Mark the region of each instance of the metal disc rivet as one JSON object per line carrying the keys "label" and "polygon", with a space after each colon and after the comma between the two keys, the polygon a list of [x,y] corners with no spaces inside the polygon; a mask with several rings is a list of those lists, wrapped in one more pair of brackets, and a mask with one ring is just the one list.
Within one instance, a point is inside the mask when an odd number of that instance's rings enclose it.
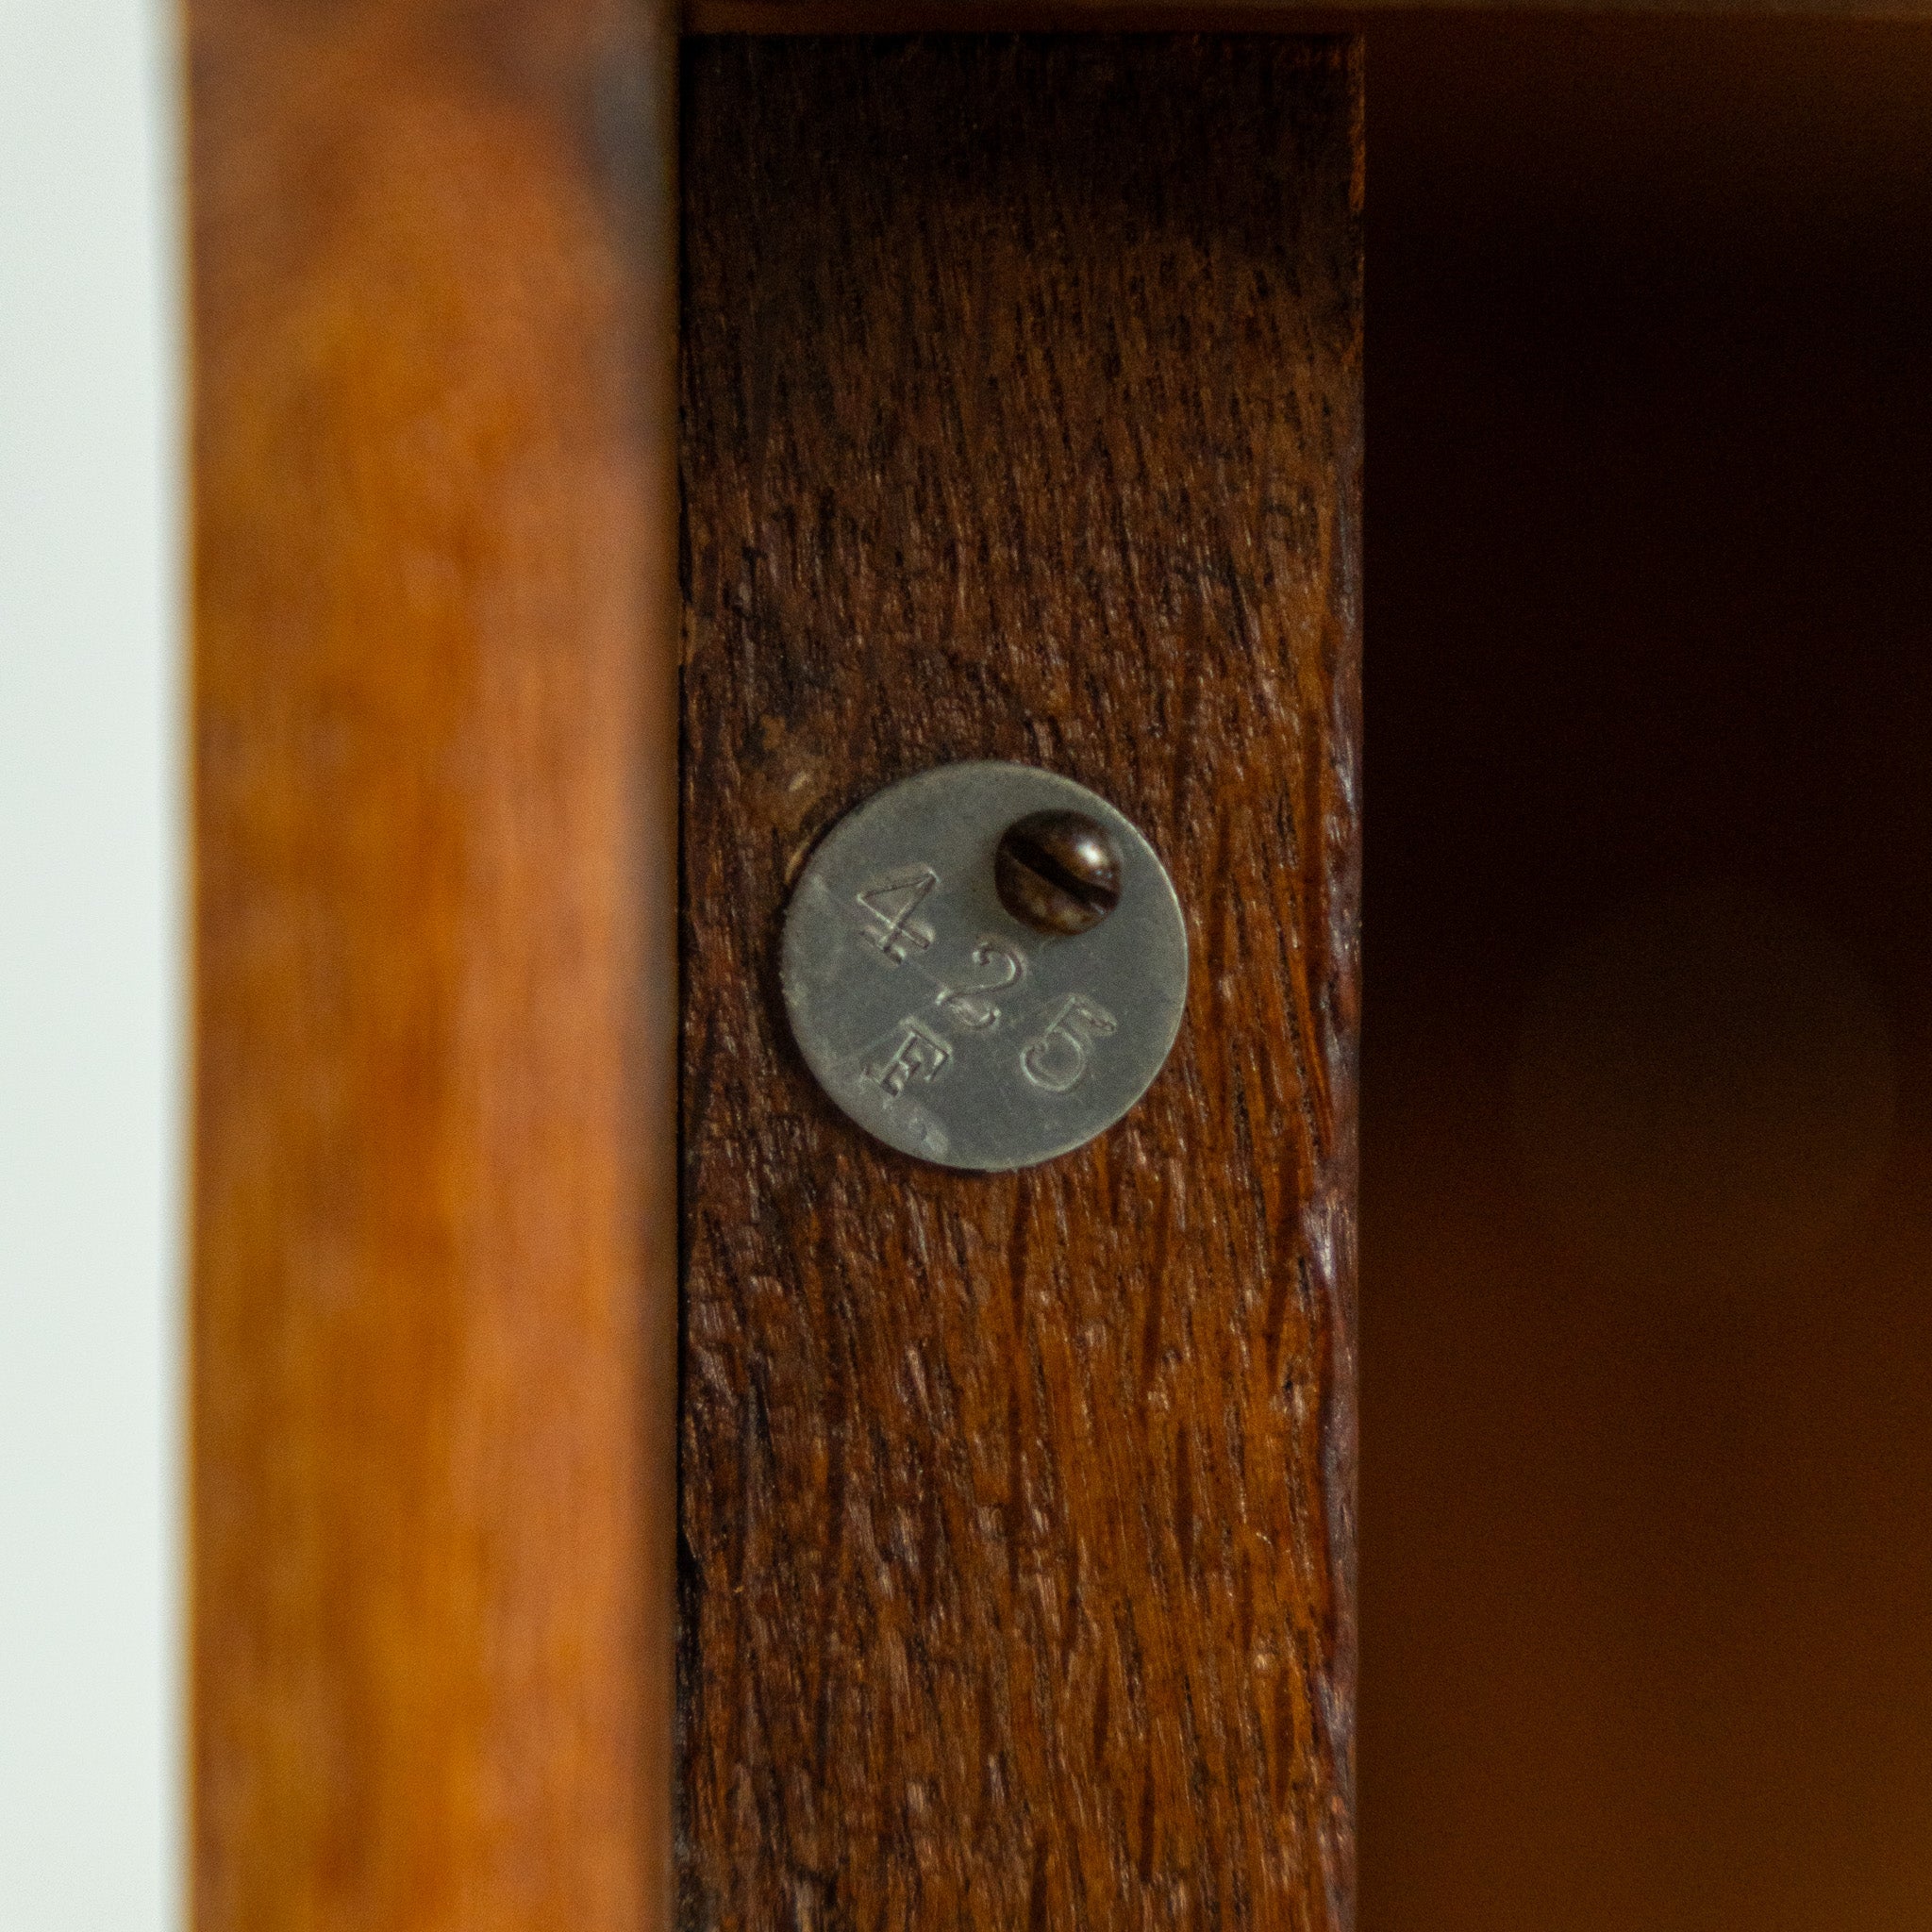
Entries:
{"label": "metal disc rivet", "polygon": [[1076,1148],[1121,1118],[1147,1090],[1173,1047],[1185,1006],[1189,955],[1181,908],[1165,868],[1144,837],[1108,802],[1070,779],[1033,767],[977,760],[936,768],[884,790],[838,822],[807,861],[787,911],[780,980],[802,1056],[834,1102],[874,1136],[903,1152],[944,1165],[983,1171],[1024,1167]]}

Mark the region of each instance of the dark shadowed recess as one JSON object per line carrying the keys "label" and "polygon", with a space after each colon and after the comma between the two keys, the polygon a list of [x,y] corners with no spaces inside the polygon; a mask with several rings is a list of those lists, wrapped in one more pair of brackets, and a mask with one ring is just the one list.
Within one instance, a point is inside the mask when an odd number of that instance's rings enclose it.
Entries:
{"label": "dark shadowed recess", "polygon": [[1362,1921],[1366,1932],[1823,1932],[1922,1927],[1932,1889],[1932,30],[1856,25],[1457,20],[1370,28],[1367,1022],[1364,1085]]}

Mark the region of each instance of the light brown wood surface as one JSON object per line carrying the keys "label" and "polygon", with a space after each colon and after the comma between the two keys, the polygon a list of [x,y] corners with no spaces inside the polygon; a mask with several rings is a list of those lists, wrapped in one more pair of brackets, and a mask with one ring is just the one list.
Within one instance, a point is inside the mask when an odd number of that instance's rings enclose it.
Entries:
{"label": "light brown wood surface", "polygon": [[195,0],[190,11],[194,362],[195,1150],[192,1315],[193,1921],[201,1932],[661,1928],[667,1922],[675,1263],[672,1088],[674,665],[670,639],[670,59],[666,36],[625,6],[539,0],[468,7]]}
{"label": "light brown wood surface", "polygon": [[[702,42],[688,54],[684,178],[686,1298],[681,1629],[682,1923],[697,1927],[1336,1928],[1349,1924],[1353,1884],[1354,1239],[1360,397],[1358,70],[1348,40]],[[1074,1155],[1017,1175],[965,1174],[918,1164],[873,1144],[819,1093],[786,1034],[774,962],[786,890],[817,835],[882,783],[967,756],[1026,759],[1091,783],[1146,829],[1188,910],[1193,966],[1187,1021],[1168,1069],[1126,1121]]]}

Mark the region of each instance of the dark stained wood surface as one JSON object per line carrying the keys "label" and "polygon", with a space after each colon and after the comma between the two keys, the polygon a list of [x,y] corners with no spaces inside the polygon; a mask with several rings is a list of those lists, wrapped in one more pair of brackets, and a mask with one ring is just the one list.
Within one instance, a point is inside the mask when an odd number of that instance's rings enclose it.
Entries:
{"label": "dark stained wood surface", "polygon": [[273,0],[195,0],[191,8],[194,370],[195,1082],[192,1357],[193,1922],[202,1932],[660,1931],[669,1922],[675,1372],[675,698],[670,37],[629,8],[596,0],[283,6]]}
{"label": "dark stained wood surface", "polygon": [[[688,1928],[1341,1927],[1353,1909],[1355,1066],[1358,848],[1359,113],[1357,48],[1347,40],[699,42],[687,52],[684,162],[685,964],[680,1897]],[[786,888],[818,834],[882,783],[966,755],[1031,759],[1092,784],[1143,826],[1171,867],[1189,913],[1193,970],[1187,1021],[1169,1068],[1129,1119],[1080,1153],[1022,1175],[971,1176],[914,1164],[870,1142],[817,1092],[786,1036],[774,964]]]}

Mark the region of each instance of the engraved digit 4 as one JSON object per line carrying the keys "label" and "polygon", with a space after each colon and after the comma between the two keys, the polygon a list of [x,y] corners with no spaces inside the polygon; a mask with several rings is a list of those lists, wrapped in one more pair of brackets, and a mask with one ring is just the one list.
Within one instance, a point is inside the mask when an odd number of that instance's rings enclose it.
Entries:
{"label": "engraved digit 4", "polygon": [[877,924],[867,936],[893,963],[904,963],[911,952],[928,950],[935,935],[929,926],[912,917],[917,908],[939,883],[938,875],[928,867],[921,866],[896,874],[857,893],[857,902]]}
{"label": "engraved digit 4", "polygon": [[998,1024],[1001,1015],[999,1005],[982,995],[1010,987],[1020,979],[1024,970],[1019,958],[1005,946],[989,939],[976,946],[972,957],[974,964],[994,973],[994,976],[968,988],[940,987],[936,1002],[948,1016],[972,1031],[987,1031]]}
{"label": "engraved digit 4", "polygon": [[1070,995],[1041,1036],[1023,1048],[1020,1058],[1023,1074],[1033,1086],[1055,1095],[1070,1091],[1087,1074],[1094,1038],[1114,1033],[1118,1024],[1112,1015],[1084,994]]}

